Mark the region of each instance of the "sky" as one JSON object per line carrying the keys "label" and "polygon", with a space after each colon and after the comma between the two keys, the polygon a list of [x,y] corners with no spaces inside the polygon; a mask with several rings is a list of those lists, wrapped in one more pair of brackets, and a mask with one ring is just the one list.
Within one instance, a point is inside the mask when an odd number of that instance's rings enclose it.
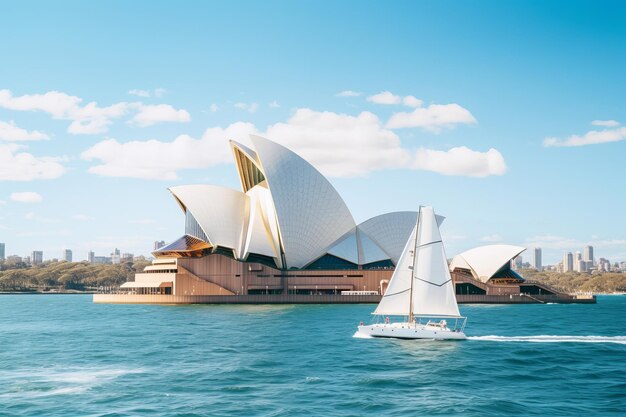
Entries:
{"label": "sky", "polygon": [[[184,233],[184,216],[166,188],[177,185],[202,183],[241,188],[227,143],[230,138],[246,143],[249,133],[259,134],[292,148],[326,175],[347,203],[358,223],[386,211],[417,210],[419,205],[430,205],[447,218],[441,228],[448,256],[485,244],[503,243],[543,248],[544,265],[558,262],[566,251],[581,251],[586,244],[594,245],[595,256],[626,261],[626,104],[626,4],[618,1],[386,1],[311,1],[186,1],[2,2],[0,17],[0,242],[5,242],[7,255],[43,250],[45,259],[60,258],[65,248],[73,249],[75,260],[86,259],[88,250],[105,257],[118,247],[122,252],[149,255],[155,240],[173,241]],[[530,261],[530,250],[521,256]]]}

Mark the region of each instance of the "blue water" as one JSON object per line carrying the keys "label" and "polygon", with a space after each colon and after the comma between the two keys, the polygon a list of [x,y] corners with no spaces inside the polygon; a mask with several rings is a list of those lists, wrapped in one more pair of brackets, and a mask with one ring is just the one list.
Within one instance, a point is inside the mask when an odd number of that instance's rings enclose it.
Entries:
{"label": "blue water", "polygon": [[305,415],[333,416],[494,415],[625,415],[626,407],[626,296],[605,296],[595,305],[534,305],[462,306],[462,313],[469,317],[467,334],[476,338],[463,342],[423,342],[352,338],[359,320],[367,320],[373,305],[265,306],[153,306],[92,304],[90,295],[4,295],[0,297],[0,416],[215,416],[242,415],[284,416]]}

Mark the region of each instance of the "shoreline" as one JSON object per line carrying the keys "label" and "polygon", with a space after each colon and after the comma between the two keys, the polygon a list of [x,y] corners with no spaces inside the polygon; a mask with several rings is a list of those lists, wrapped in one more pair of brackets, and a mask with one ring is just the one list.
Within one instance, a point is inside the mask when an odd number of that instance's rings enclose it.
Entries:
{"label": "shoreline", "polygon": [[72,291],[54,292],[50,292],[34,291],[30,292],[20,291],[1,291],[0,295],[89,295],[98,294],[98,292],[90,291],[84,291],[86,292],[78,291]]}

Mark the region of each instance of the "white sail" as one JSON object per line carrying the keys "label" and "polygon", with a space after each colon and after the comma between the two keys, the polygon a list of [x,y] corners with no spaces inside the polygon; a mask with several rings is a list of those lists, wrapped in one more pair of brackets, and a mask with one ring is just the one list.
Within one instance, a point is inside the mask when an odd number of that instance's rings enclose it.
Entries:
{"label": "white sail", "polygon": [[449,270],[440,233],[432,207],[422,207],[419,215],[415,251],[413,293],[413,314],[425,316],[442,316],[461,317],[456,300],[455,291]]}
{"label": "white sail", "polygon": [[398,261],[385,293],[373,314],[382,315],[408,315],[410,307],[411,281],[413,273],[413,255],[415,247],[417,224],[413,230]]}

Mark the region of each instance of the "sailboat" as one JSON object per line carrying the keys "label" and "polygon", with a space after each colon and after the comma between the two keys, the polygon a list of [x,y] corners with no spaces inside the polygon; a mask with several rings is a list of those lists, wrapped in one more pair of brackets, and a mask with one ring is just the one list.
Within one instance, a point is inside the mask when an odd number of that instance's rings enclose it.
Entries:
{"label": "sailboat", "polygon": [[[460,340],[466,339],[464,332],[466,318],[461,316],[457,305],[454,287],[450,273],[435,213],[432,207],[420,207],[416,224],[405,246],[385,293],[373,314],[379,318],[379,322],[371,324],[361,323],[358,327],[358,334],[373,337],[409,339]],[[402,317],[402,321],[391,321],[390,317]],[[386,318],[380,323],[381,316]]]}

